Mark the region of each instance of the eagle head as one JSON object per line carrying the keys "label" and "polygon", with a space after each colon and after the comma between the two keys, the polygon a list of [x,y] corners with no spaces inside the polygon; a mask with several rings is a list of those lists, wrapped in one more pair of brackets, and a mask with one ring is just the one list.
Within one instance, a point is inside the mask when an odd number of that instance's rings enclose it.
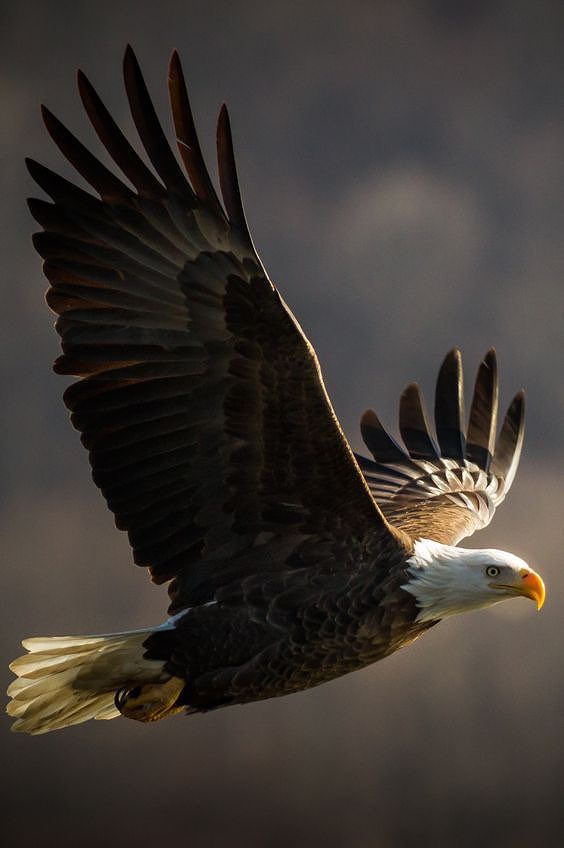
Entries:
{"label": "eagle head", "polygon": [[421,539],[415,543],[414,553],[407,562],[410,578],[401,588],[414,596],[419,610],[416,620],[420,622],[438,620],[454,614],[482,608],[516,596],[526,597],[536,601],[539,611],[545,600],[545,587],[542,579],[525,561],[510,553],[493,549],[472,550],[449,546],[431,540]]}

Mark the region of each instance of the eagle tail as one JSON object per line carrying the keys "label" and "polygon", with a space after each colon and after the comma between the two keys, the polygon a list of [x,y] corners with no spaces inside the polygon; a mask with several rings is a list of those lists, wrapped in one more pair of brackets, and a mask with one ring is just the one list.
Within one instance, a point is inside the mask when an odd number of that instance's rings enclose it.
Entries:
{"label": "eagle tail", "polygon": [[163,660],[146,659],[144,643],[155,629],[146,629],[106,635],[74,637],[41,637],[25,639],[21,644],[29,652],[13,661],[9,667],[18,677],[10,685],[7,693],[11,699],[6,708],[7,713],[15,719],[11,729],[16,732],[40,734],[93,719],[113,719],[121,714],[144,721],[152,721],[177,711],[176,702],[185,684],[184,680],[172,676],[165,671]]}

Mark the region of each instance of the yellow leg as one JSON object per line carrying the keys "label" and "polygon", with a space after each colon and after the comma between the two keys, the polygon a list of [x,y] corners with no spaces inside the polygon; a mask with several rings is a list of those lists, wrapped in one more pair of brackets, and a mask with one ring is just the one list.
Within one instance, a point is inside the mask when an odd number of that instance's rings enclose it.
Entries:
{"label": "yellow leg", "polygon": [[177,700],[186,684],[185,680],[174,676],[164,683],[147,684],[125,691],[123,690],[116,695],[116,706],[124,716],[139,721],[146,722],[157,721],[183,710],[185,706],[175,706]]}

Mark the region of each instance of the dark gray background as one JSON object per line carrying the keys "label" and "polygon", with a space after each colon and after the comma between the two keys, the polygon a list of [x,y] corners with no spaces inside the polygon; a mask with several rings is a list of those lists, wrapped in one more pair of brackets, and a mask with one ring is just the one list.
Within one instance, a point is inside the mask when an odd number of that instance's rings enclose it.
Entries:
{"label": "dark gray background", "polygon": [[564,820],[562,496],[564,205],[564,5],[556,2],[268,2],[28,2],[0,4],[1,202],[0,206],[2,443],[0,480],[2,557],[2,676],[25,635],[97,632],[161,622],[166,597],[130,564],[129,549],[88,477],[87,461],[59,398],[65,381],[50,374],[57,347],[24,197],[36,192],[22,165],[25,153],[69,174],[39,122],[38,103],[43,100],[81,137],[98,148],[79,106],[73,75],[80,65],[128,130],[120,67],[124,44],[133,42],[166,125],[166,62],[173,46],[182,53],[204,150],[213,158],[214,119],[222,99],[230,104],[240,173],[250,225],[264,261],[316,347],[337,412],[354,446],[359,448],[358,415],[371,404],[392,424],[400,391],[413,378],[430,391],[442,356],[454,343],[462,346],[470,383],[481,354],[493,343],[500,354],[504,406],[522,383],[528,390],[528,434],[522,467],[511,495],[491,527],[469,544],[507,548],[529,560],[546,578],[549,598],[541,615],[521,600],[446,622],[411,648],[374,667],[299,696],[148,726],[116,719],[36,738],[9,735],[7,718],[0,731],[3,825],[14,846],[129,846],[155,843],[193,846],[348,846],[561,846]]}

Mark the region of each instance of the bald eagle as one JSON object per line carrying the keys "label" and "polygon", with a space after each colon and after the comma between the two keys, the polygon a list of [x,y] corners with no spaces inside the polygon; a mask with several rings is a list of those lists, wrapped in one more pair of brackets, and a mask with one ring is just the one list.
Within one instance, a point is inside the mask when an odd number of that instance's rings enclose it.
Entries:
{"label": "bald eagle", "polygon": [[373,663],[405,646],[446,617],[521,595],[542,605],[545,592],[541,578],[521,559],[503,551],[459,549],[456,543],[488,524],[512,484],[524,439],[524,394],[513,399],[497,436],[498,384],[495,353],[491,349],[479,366],[467,427],[464,422],[462,364],[458,350],[448,353],[437,378],[433,436],[417,385],[409,385],[400,398],[399,425],[404,447],[387,434],[373,410],[362,415],[361,432],[372,459],[353,454],[328,399],[315,351],[258,258],[247,225],[238,184],[227,109],[220,110],[216,133],[221,203],[203,161],[178,54],[172,56],[168,79],[173,122],[181,164],[168,144],[132,49],[126,49],[124,63],[125,86],[134,123],[153,171],[135,151],[82,71],[78,76],[79,93],[90,121],[121,175],[107,168],[45,108],[42,115],[53,141],[96,194],[89,193],[34,161],[28,163],[31,174],[51,200],[31,199],[29,209],[44,230],[33,238],[50,285],[46,301],[55,312],[63,349],[54,371],[79,378],[63,396],[89,455],[95,481],[115,516],[117,528],[127,531],[136,564],[148,569],[155,584],[169,583],[169,618],[160,626],[106,635],[25,639],[26,654],[14,661],[8,713],[14,717],[13,730],[39,734],[92,719],[129,718],[152,722],[184,710],[188,714],[297,692]]}

